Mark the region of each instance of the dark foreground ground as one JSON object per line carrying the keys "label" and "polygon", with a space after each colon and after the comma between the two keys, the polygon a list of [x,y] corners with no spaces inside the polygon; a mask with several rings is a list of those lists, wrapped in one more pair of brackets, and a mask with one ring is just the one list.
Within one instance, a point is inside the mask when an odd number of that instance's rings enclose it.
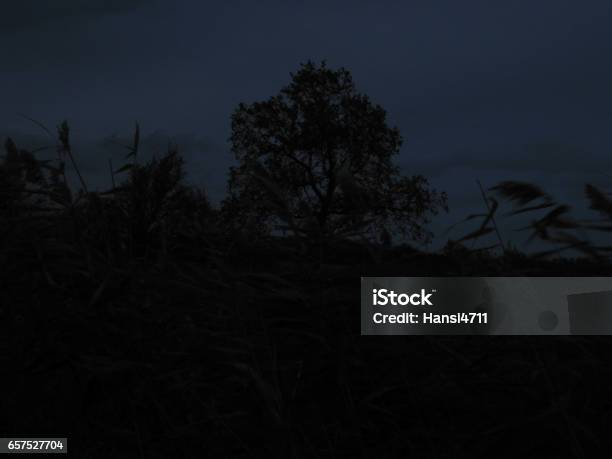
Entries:
{"label": "dark foreground ground", "polygon": [[103,262],[95,252],[53,244],[32,234],[13,234],[6,229],[1,264],[1,373],[0,430],[4,436],[68,436],[72,458],[302,457],[307,458],[372,457],[600,457],[608,439],[612,404],[608,395],[612,366],[611,340],[599,337],[361,337],[359,331],[359,279],[365,275],[606,275],[611,267],[586,261],[535,261],[515,253],[500,259],[459,250],[441,255],[422,254],[409,249],[368,249],[354,244],[310,250],[284,240],[226,245],[222,251],[203,244],[167,258]]}

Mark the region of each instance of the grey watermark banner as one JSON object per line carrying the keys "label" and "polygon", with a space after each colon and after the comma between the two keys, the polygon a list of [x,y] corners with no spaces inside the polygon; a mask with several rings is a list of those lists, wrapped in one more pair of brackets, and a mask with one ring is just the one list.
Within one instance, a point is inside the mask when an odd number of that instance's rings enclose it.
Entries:
{"label": "grey watermark banner", "polygon": [[361,281],[361,335],[448,335],[471,334],[498,335],[612,335],[612,277],[363,277]]}

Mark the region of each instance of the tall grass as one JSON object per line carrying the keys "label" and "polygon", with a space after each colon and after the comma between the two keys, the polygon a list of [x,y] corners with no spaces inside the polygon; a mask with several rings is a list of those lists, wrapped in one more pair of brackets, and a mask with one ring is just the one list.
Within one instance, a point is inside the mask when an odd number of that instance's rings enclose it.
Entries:
{"label": "tall grass", "polygon": [[[574,416],[565,408],[576,384],[584,386],[586,397],[603,398],[603,391],[586,377],[610,377],[607,353],[588,343],[556,342],[552,345],[510,339],[488,344],[463,338],[370,340],[359,336],[359,277],[365,275],[496,275],[518,273],[602,273],[601,266],[588,261],[552,263],[534,259],[509,249],[503,259],[456,244],[443,254],[426,254],[407,247],[366,247],[352,240],[325,244],[323,255],[294,239],[252,234],[209,204],[204,191],[184,186],[182,157],[174,147],[146,163],[139,161],[140,132],[137,127],[123,163],[111,172],[113,187],[103,192],[93,191],[79,178],[76,191],[68,185],[65,161],[78,168],[79,159],[73,150],[67,123],[58,128],[58,158],[44,162],[9,139],[0,169],[0,358],[0,377],[4,384],[0,422],[4,436],[43,435],[69,436],[72,453],[78,457],[188,458],[193,457],[339,457],[458,456],[470,448],[482,455],[495,449],[506,434],[532,436],[531,420],[543,425],[540,434],[547,453],[585,450],[584,444],[605,431],[604,416],[594,415],[599,423],[587,431],[588,404]],[[570,230],[566,211],[541,190],[521,184],[503,184],[495,190],[521,205],[515,212],[547,211],[537,221],[538,235]],[[586,193],[603,221],[580,223],[606,231],[611,207],[608,198],[592,187]],[[490,228],[497,208],[490,199],[480,229]],[[526,420],[524,410],[533,403],[543,405],[539,415]],[[514,442],[506,452],[520,455],[523,442]]]}

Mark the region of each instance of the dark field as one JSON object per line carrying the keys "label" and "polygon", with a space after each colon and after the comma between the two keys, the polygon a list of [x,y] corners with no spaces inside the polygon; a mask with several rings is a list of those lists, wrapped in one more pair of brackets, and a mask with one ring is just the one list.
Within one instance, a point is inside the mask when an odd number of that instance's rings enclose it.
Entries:
{"label": "dark field", "polygon": [[[67,122],[57,129],[56,159],[45,159],[8,139],[0,169],[0,281],[1,367],[0,430],[4,436],[68,437],[72,456],[82,458],[284,457],[289,458],[388,457],[593,457],[606,446],[610,418],[608,390],[612,359],[607,338],[551,337],[440,337],[360,336],[360,277],[365,276],[603,276],[612,272],[608,257],[612,248],[585,236],[585,231],[606,235],[612,230],[612,201],[606,192],[586,184],[585,196],[598,219],[580,220],[537,185],[507,181],[482,192],[483,212],[465,219],[477,225],[436,253],[415,249],[431,239],[430,218],[447,208],[446,195],[431,188],[425,176],[403,176],[391,160],[402,144],[398,129],[386,126],[384,110],[355,91],[348,72],[307,63],[278,97],[248,106],[241,103],[232,117],[232,142],[238,165],[230,169],[227,198],[218,206],[211,205],[204,190],[185,185],[182,159],[176,147],[145,163],[139,157],[140,132],[137,125],[123,165],[109,167],[109,190],[89,191],[73,150]],[[546,249],[525,255],[502,239],[496,223],[500,199],[515,203],[510,215],[535,216],[523,230]]]}
{"label": "dark field", "polygon": [[[135,182],[108,195],[90,194],[66,201],[32,204],[32,194],[20,192],[5,199],[2,216],[1,276],[2,372],[1,430],[7,435],[68,436],[72,456],[81,458],[302,457],[466,457],[516,457],[529,452],[530,457],[593,457],[606,440],[610,414],[607,383],[612,369],[608,338],[496,337],[365,337],[359,335],[359,278],[364,275],[603,275],[611,271],[609,264],[583,259],[537,260],[514,251],[502,256],[457,247],[438,254],[423,253],[405,246],[391,248],[349,241],[317,244],[291,237],[255,237],[223,230],[214,211],[198,194],[184,194],[163,225],[152,225],[143,209],[155,208],[150,196],[137,191]],[[159,185],[166,206],[170,188]]]}

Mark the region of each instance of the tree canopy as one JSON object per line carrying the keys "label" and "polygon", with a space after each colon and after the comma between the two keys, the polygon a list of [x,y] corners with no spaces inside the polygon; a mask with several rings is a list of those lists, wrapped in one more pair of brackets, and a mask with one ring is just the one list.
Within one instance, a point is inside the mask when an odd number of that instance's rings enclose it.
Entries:
{"label": "tree canopy", "polygon": [[250,224],[266,230],[287,229],[298,235],[351,237],[357,235],[379,236],[399,233],[414,240],[427,241],[432,236],[425,226],[431,216],[446,206],[446,195],[431,188],[426,178],[420,175],[403,176],[392,160],[399,151],[402,141],[398,128],[388,126],[385,110],[357,91],[350,72],[343,68],[332,70],[324,62],[318,65],[310,61],[302,65],[289,84],[276,95],[265,101],[239,105],[232,116],[231,135],[232,150],[239,164],[230,170],[229,197],[225,203],[244,225]]}

